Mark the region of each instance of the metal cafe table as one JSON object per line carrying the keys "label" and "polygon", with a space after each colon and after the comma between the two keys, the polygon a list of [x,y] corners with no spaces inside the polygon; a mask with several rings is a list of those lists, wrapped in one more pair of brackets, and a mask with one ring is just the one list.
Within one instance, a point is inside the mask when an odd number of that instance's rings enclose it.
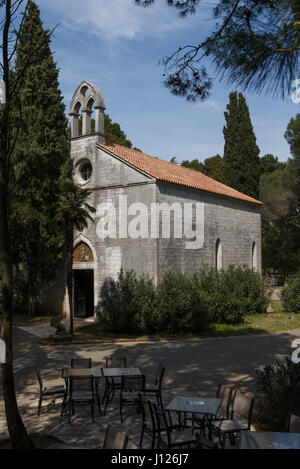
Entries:
{"label": "metal cafe table", "polygon": [[212,416],[216,415],[221,403],[221,399],[197,396],[192,396],[176,395],[168,404],[164,409],[166,411],[172,411],[178,413],[179,422],[179,426],[181,426],[181,414],[184,413],[201,414],[205,415]]}
{"label": "metal cafe table", "polygon": [[[133,376],[142,375],[142,373],[139,368],[135,368],[131,367],[127,368],[111,368],[107,367],[109,368],[102,368],[102,376],[106,378],[107,379],[119,378],[122,376]],[[106,398],[105,403],[104,414],[105,416],[107,406],[109,401],[109,394],[107,391],[107,387],[106,389],[105,396]]]}
{"label": "metal cafe table", "polygon": [[300,449],[300,433],[274,432],[266,432],[246,431],[241,432],[239,449]]}

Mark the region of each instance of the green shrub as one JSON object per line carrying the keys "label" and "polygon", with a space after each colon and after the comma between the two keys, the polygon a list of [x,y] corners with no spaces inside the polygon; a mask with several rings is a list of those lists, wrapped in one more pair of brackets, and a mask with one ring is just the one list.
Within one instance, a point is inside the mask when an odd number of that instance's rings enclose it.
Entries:
{"label": "green shrub", "polygon": [[245,315],[261,313],[266,311],[268,300],[264,292],[261,276],[249,269],[231,266],[228,270],[219,272],[213,268],[203,267],[201,271],[191,276],[181,272],[170,272],[165,275],[157,288],[152,279],[145,275],[138,278],[133,271],[125,273],[121,270],[117,280],[107,279],[101,289],[100,296],[100,308],[99,317],[103,326],[106,330],[118,332],[146,334],[153,333],[173,333],[177,334],[196,333],[205,330],[214,322],[220,323],[235,324],[243,322]]}
{"label": "green shrub", "polygon": [[226,271],[223,271],[220,277],[220,301],[218,311],[218,323],[238,324],[244,321],[245,315],[250,314],[256,314],[265,313],[268,305],[268,298],[265,293],[261,275],[251,269],[238,267],[234,266],[230,266]]}
{"label": "green shrub", "polygon": [[116,281],[110,278],[106,279],[100,291],[100,301],[98,313],[98,316],[104,328],[108,331],[126,333],[132,331],[132,320],[130,308],[134,292],[136,277],[135,273],[133,271],[127,272],[121,270]]}
{"label": "green shrub", "polygon": [[174,273],[170,272],[166,274],[160,283],[157,290],[157,318],[160,330],[171,333],[185,333],[198,332],[207,328],[211,322],[207,304],[205,292],[201,292],[195,280],[180,271]]}
{"label": "green shrub", "polygon": [[282,294],[282,298],[284,309],[289,312],[298,313],[300,313],[300,273],[299,273],[294,277],[289,279],[287,284],[283,289]]}
{"label": "green shrub", "polygon": [[156,288],[153,280],[147,276],[143,276],[138,279],[135,278],[133,295],[131,303],[129,307],[130,312],[130,316],[132,319],[132,331],[138,333],[153,333],[158,331],[158,323],[156,315]]}
{"label": "green shrub", "polygon": [[216,271],[216,269],[204,267],[200,271],[193,276],[198,285],[199,289],[206,294],[208,305],[208,313],[212,321],[216,323],[235,324],[242,323],[246,314],[256,314],[265,312],[268,304],[268,298],[264,292],[263,281],[260,274],[249,269],[243,268],[236,266],[231,266],[226,270]]}
{"label": "green shrub", "polygon": [[271,423],[283,429],[283,427],[285,416],[285,399],[284,395],[285,387],[285,371],[292,371],[295,389],[296,391],[293,412],[300,416],[300,363],[297,364],[292,362],[288,357],[285,361],[277,361],[275,365],[268,365],[263,368],[263,370],[256,370],[256,390],[264,395],[264,399],[259,401],[260,420],[263,422]]}
{"label": "green shrub", "polygon": [[121,269],[117,280],[106,279],[101,289],[98,316],[104,329],[108,331],[124,333],[150,333],[155,331],[156,327],[155,315],[156,293],[155,286],[153,280],[144,275],[138,279],[133,271],[125,272]]}

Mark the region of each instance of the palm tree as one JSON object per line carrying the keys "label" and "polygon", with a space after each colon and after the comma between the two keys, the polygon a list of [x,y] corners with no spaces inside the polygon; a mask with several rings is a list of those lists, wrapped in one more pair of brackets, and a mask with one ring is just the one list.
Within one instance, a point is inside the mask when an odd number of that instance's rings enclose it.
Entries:
{"label": "palm tree", "polygon": [[73,274],[72,270],[73,258],[74,229],[81,231],[88,225],[88,220],[94,222],[94,220],[90,214],[96,212],[95,208],[88,204],[87,200],[92,191],[78,187],[71,178],[63,178],[60,185],[60,196],[55,219],[55,223],[61,226],[62,224],[65,234],[65,239],[66,255],[65,268],[67,288],[69,300],[70,322],[70,334],[73,334]]}

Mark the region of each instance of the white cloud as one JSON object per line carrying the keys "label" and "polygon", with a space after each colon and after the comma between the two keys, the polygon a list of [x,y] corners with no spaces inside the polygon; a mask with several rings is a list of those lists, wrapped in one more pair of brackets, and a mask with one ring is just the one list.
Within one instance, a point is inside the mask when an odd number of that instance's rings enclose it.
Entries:
{"label": "white cloud", "polygon": [[226,104],[222,103],[222,102],[215,99],[210,98],[205,101],[203,101],[199,102],[195,105],[203,109],[209,109],[213,110],[217,112],[224,112],[226,107]]}
{"label": "white cloud", "polygon": [[147,8],[137,7],[132,0],[86,0],[84,4],[81,0],[43,0],[39,0],[39,4],[43,11],[54,12],[58,20],[63,26],[76,31],[90,32],[104,39],[132,39],[139,35],[160,35],[179,28],[185,28],[190,25],[190,21],[194,21],[195,17],[185,20],[180,19],[177,12],[173,9],[166,6],[164,2],[156,2],[153,7]]}

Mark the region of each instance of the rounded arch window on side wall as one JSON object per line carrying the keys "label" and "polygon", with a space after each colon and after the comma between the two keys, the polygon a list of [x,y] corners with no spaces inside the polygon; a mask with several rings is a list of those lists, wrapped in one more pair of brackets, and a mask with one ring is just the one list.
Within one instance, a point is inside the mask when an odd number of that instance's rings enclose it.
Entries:
{"label": "rounded arch window on side wall", "polygon": [[223,267],[222,247],[222,244],[219,238],[216,240],[215,249],[215,267],[217,270],[221,270]]}
{"label": "rounded arch window on side wall", "polygon": [[258,266],[257,255],[257,246],[255,242],[253,242],[252,245],[252,269],[255,271],[257,271]]}

